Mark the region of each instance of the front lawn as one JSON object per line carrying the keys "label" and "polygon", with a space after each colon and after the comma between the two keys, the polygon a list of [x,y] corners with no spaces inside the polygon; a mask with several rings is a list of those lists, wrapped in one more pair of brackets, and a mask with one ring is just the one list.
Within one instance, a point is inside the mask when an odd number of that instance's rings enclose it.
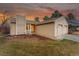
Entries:
{"label": "front lawn", "polygon": [[41,40],[40,38],[39,40],[32,38],[32,40],[29,39],[31,38],[27,39],[21,39],[15,40],[17,39],[12,40],[8,40],[4,42],[5,41],[0,40],[3,42],[0,46],[0,55],[6,55],[11,56],[9,55],[16,56],[21,56],[19,55],[24,56],[33,56],[31,55],[36,56],[51,56],[58,55],[58,56],[62,55],[60,56],[65,55],[79,55],[79,43],[72,41],[64,39],[65,40],[59,41],[58,41],[47,39]]}

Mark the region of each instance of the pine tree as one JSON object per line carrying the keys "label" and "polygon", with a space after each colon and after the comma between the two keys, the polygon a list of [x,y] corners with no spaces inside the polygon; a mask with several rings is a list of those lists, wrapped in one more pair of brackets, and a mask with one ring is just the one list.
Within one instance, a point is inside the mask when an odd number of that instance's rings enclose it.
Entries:
{"label": "pine tree", "polygon": [[62,16],[62,15],[57,9],[53,14],[52,12],[51,18],[57,18]]}
{"label": "pine tree", "polygon": [[46,20],[46,21],[50,19],[48,18],[50,17],[46,16],[42,19],[45,20]]}

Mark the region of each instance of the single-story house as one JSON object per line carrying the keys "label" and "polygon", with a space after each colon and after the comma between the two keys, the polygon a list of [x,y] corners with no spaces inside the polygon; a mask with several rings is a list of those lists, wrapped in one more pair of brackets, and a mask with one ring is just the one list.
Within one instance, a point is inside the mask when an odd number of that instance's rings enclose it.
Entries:
{"label": "single-story house", "polygon": [[68,32],[68,23],[64,17],[62,15],[62,17],[50,19],[46,21],[38,22],[32,21],[27,19],[23,16],[21,16],[17,15],[17,16],[12,17],[7,20],[4,24],[6,27],[6,24],[9,29],[9,32],[7,32],[11,35],[16,35],[29,34],[34,34],[42,36],[53,39],[62,39]]}
{"label": "single-story house", "polygon": [[79,20],[75,19],[69,19],[71,20],[67,19],[68,24],[69,28],[68,27],[69,31],[68,30],[69,34],[71,34],[76,31],[79,31]]}

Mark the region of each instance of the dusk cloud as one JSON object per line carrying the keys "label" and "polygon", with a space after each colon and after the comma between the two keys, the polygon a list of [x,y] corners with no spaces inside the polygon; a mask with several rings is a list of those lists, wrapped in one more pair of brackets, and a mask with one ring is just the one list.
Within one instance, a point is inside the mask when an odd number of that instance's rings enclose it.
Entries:
{"label": "dusk cloud", "polygon": [[13,4],[9,3],[11,4],[5,3],[4,4],[0,4],[0,12],[8,11],[7,12],[7,13],[9,16],[13,15],[17,15],[17,14],[26,16],[27,17],[31,19],[34,19],[34,17],[40,17],[42,19],[45,15],[49,15],[50,17],[50,15],[54,10],[58,10],[64,14],[68,13],[69,12],[75,13],[74,14],[75,16],[79,16],[78,12],[79,14],[79,10],[78,7],[79,9],[79,4],[76,3],[76,4],[71,3],[73,4],[63,3],[58,4],[60,3],[56,4],[58,3],[42,3],[44,4],[40,3],[39,4],[37,3],[31,3],[17,4]]}

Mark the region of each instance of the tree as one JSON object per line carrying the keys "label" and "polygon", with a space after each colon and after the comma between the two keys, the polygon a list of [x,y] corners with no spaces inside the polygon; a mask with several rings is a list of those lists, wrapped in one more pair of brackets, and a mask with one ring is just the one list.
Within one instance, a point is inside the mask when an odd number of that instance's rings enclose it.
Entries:
{"label": "tree", "polygon": [[39,22],[39,17],[35,17],[35,21],[38,22]]}
{"label": "tree", "polygon": [[50,18],[47,16],[46,16],[42,19],[47,20]]}
{"label": "tree", "polygon": [[4,11],[3,12],[3,18],[2,23],[6,20],[6,16],[8,16],[7,13],[8,15],[8,11],[6,10]]}
{"label": "tree", "polygon": [[62,16],[62,15],[57,9],[53,14],[52,12],[51,18],[57,18]]}
{"label": "tree", "polygon": [[70,12],[67,16],[69,20],[70,19],[71,21],[71,19],[75,19],[75,16],[71,13]]}
{"label": "tree", "polygon": [[[77,30],[75,29],[78,27],[71,25],[69,25],[69,33],[71,33]],[[71,13],[69,13],[66,18],[67,20],[71,20],[75,19],[75,16]]]}

